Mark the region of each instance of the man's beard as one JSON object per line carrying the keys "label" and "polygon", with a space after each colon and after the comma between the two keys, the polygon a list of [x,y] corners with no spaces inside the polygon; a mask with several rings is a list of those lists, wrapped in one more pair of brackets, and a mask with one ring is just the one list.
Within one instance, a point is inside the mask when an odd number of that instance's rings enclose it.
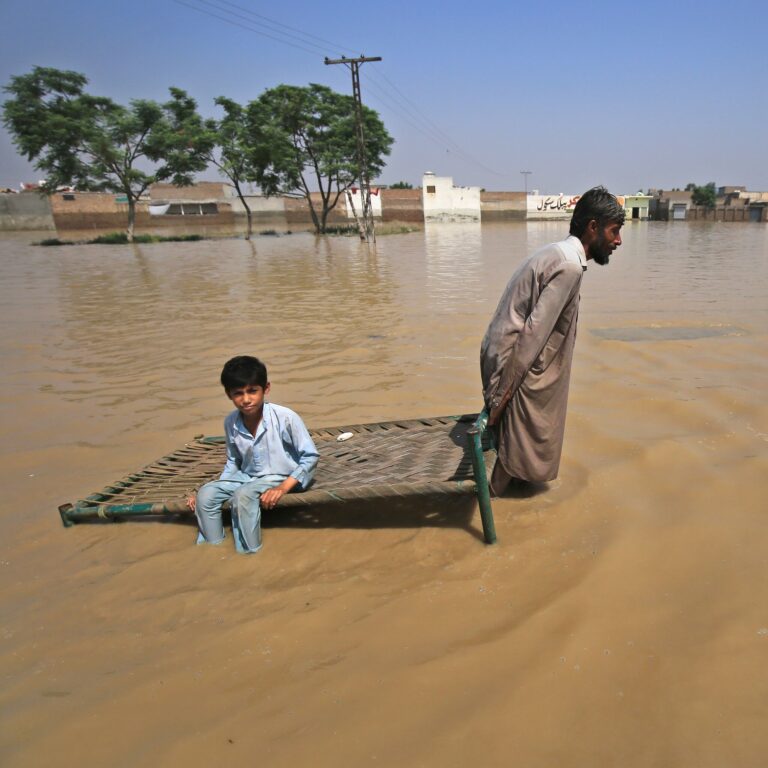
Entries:
{"label": "man's beard", "polygon": [[589,254],[594,261],[599,265],[603,266],[609,264],[611,250],[607,243],[607,238],[601,233],[596,241],[589,246]]}

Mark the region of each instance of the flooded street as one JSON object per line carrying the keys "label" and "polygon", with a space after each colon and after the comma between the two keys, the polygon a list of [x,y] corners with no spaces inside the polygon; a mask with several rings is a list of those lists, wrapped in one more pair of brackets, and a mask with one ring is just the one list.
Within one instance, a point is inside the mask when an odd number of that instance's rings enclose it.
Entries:
{"label": "flooded street", "polygon": [[[37,247],[38,235],[4,233],[0,240],[1,474],[0,555],[3,601],[0,643],[0,761],[5,766],[211,766],[444,766],[760,766],[768,761],[768,402],[768,226],[755,224],[629,222],[609,267],[590,266],[584,277],[561,474],[544,492],[494,501],[498,544],[488,548],[466,528],[467,502],[447,502],[435,521],[416,501],[389,521],[387,508],[343,512],[307,527],[266,520],[263,551],[254,557],[236,556],[232,548],[196,548],[194,525],[183,520],[61,527],[57,506],[95,491],[203,433],[217,435],[230,405],[217,381],[223,363],[234,354],[255,354],[269,365],[273,401],[295,409],[310,427],[475,412],[480,408],[479,343],[507,280],[525,254],[567,234],[567,221],[523,224],[434,225],[421,232],[381,237],[374,252],[353,238],[316,238],[310,234],[150,245]],[[470,526],[481,531],[476,508]]]}

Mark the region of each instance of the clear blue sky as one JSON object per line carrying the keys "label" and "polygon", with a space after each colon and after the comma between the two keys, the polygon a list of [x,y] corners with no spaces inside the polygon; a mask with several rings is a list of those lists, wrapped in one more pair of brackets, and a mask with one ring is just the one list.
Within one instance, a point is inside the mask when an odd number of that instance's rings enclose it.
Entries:
{"label": "clear blue sky", "polygon": [[[620,194],[653,187],[682,187],[688,182],[746,185],[750,189],[768,190],[768,2],[764,0],[676,0],[542,2],[426,0],[341,3],[204,0],[0,0],[0,84],[39,65],[79,71],[89,77],[89,91],[126,103],[133,98],[166,99],[168,86],[182,87],[196,98],[204,114],[216,114],[212,99],[221,94],[245,103],[277,84],[322,83],[342,92],[351,93],[351,75],[345,66],[324,66],[323,56],[383,56],[383,61],[362,66],[363,101],[378,111],[396,142],[380,181],[390,183],[403,179],[417,185],[424,170],[454,177],[454,183],[496,190],[522,190],[524,183],[520,170],[530,170],[529,189],[575,194],[599,182]],[[15,150],[7,134],[0,129],[0,186],[14,186],[40,176]]]}

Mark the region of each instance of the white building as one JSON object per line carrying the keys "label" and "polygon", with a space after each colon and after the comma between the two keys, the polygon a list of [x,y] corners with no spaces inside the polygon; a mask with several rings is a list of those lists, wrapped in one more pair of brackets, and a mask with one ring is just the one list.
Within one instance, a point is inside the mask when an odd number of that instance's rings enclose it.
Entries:
{"label": "white building", "polygon": [[480,187],[454,187],[452,177],[437,177],[433,172],[425,172],[422,182],[422,193],[424,217],[425,222],[432,221],[480,221],[481,215]]}

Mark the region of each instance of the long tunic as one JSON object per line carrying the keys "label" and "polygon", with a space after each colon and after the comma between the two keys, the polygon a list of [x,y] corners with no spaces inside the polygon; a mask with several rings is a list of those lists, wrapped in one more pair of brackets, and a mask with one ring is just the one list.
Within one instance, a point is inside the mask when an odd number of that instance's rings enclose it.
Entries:
{"label": "long tunic", "polygon": [[511,390],[512,396],[498,420],[498,460],[509,475],[526,481],[542,482],[554,479],[558,474],[564,431],[571,366],[576,333],[580,286],[586,262],[583,245],[577,237],[569,236],[566,240],[546,246],[525,260],[510,279],[484,337],[481,348],[481,371],[484,399],[489,410],[499,405],[507,392]]}

